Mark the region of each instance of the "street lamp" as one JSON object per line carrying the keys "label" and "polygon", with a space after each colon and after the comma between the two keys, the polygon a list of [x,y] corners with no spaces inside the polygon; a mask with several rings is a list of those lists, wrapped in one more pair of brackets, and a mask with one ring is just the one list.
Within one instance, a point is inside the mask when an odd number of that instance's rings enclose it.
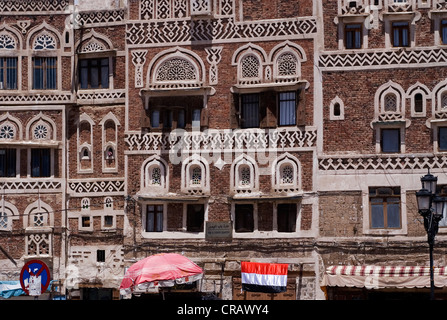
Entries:
{"label": "street lamp", "polygon": [[436,196],[437,177],[435,177],[429,173],[421,178],[422,189],[416,192],[417,201],[419,214],[424,218],[424,227],[427,233],[427,238],[430,251],[430,286],[431,290],[429,299],[434,300],[434,281],[433,258],[433,250],[435,237],[438,232],[439,222],[442,218],[447,198]]}

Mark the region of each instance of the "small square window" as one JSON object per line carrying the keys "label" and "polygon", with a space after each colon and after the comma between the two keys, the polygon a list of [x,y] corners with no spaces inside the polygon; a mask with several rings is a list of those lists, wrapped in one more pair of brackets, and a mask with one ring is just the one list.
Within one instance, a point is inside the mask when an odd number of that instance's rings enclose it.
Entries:
{"label": "small square window", "polygon": [[90,217],[88,216],[84,216],[81,218],[82,226],[82,227],[86,228],[90,227]]}
{"label": "small square window", "polygon": [[392,39],[393,47],[409,47],[410,43],[410,30],[409,23],[407,22],[395,22],[393,23],[392,24]]}
{"label": "small square window", "polygon": [[360,49],[362,46],[362,28],[361,24],[349,24],[345,26],[345,48],[348,49]]}
{"label": "small square window", "polygon": [[113,226],[113,216],[104,216],[104,227],[109,227],[109,228]]}
{"label": "small square window", "polygon": [[97,250],[97,262],[105,262],[105,250]]}
{"label": "small square window", "polygon": [[381,132],[381,151],[385,153],[396,153],[400,152],[400,129],[382,129]]}

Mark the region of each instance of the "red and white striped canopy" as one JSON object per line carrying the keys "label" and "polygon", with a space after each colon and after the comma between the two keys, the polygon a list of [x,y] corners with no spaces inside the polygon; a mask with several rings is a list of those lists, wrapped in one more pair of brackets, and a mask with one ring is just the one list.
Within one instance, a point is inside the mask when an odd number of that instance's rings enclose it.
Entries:
{"label": "red and white striped canopy", "polygon": [[[362,276],[366,276],[373,275],[381,277],[397,277],[420,276],[430,276],[430,268],[425,266],[384,266],[364,265],[362,266],[331,266],[327,268],[327,274],[333,275]],[[440,275],[447,276],[447,267],[434,267],[434,275]]]}
{"label": "red and white striped canopy", "polygon": [[[328,266],[323,277],[321,286],[355,287],[372,289],[385,288],[415,288],[430,287],[430,267],[424,266],[388,266],[366,265],[359,266]],[[434,282],[436,287],[447,287],[447,267],[434,267]]]}

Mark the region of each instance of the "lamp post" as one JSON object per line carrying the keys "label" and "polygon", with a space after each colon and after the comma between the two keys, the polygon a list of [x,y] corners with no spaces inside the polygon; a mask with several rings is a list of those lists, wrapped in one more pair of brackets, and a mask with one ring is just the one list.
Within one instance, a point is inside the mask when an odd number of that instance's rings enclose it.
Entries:
{"label": "lamp post", "polygon": [[416,192],[417,201],[419,214],[424,218],[424,227],[427,233],[427,238],[429,246],[430,256],[430,299],[434,301],[434,281],[433,258],[433,250],[435,237],[438,232],[439,222],[442,219],[445,205],[447,198],[437,196],[436,194],[437,178],[429,173],[421,178],[422,189]]}

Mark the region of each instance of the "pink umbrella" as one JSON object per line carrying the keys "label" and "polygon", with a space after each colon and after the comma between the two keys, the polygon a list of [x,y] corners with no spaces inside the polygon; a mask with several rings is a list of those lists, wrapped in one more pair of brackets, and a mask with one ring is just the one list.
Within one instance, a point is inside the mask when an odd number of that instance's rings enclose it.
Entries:
{"label": "pink umbrella", "polygon": [[181,255],[173,253],[163,253],[147,257],[135,263],[128,269],[120,286],[120,294],[127,295],[131,293],[135,290],[142,291],[146,291],[151,288],[164,287],[172,287],[175,283],[180,284],[193,282],[202,278],[203,270],[189,259]]}

